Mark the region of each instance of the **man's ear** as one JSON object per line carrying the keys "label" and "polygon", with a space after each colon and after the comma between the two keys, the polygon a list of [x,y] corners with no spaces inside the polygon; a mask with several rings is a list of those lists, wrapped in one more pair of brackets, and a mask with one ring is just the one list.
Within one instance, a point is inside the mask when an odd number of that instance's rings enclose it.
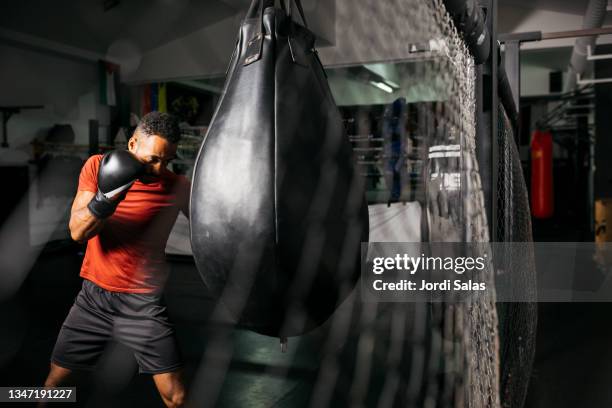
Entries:
{"label": "man's ear", "polygon": [[129,151],[133,153],[136,149],[138,138],[137,140],[137,136],[133,135],[128,141],[128,142],[127,146]]}

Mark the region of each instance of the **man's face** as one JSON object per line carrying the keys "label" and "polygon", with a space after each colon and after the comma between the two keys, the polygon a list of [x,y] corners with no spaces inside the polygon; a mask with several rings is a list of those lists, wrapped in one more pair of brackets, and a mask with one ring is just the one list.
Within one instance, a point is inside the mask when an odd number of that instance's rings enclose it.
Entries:
{"label": "man's face", "polygon": [[176,157],[177,145],[172,143],[160,136],[154,135],[147,135],[140,132],[140,129],[136,131],[128,143],[128,150],[133,154],[145,165],[146,173],[140,180],[145,183],[153,182],[165,171],[170,161]]}

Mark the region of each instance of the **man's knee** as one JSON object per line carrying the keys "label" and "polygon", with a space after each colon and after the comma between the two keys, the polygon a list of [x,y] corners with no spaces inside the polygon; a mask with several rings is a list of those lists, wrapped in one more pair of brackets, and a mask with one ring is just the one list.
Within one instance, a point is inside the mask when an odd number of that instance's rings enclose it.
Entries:
{"label": "man's knee", "polygon": [[181,371],[169,373],[159,374],[153,376],[154,381],[166,405],[173,408],[183,406],[185,402],[185,388],[182,380]]}
{"label": "man's knee", "polygon": [[170,399],[170,403],[171,403],[170,407],[175,408],[181,407],[184,405],[185,401],[185,393],[183,389],[182,388],[180,389],[175,391],[172,395]]}
{"label": "man's knee", "polygon": [[185,393],[181,386],[171,391],[162,392],[161,394],[164,402],[168,408],[178,408],[184,406],[185,400]]}
{"label": "man's knee", "polygon": [[61,367],[51,362],[50,366],[50,370],[48,375],[44,383],[44,387],[56,387],[61,385],[68,381],[71,376],[72,370]]}

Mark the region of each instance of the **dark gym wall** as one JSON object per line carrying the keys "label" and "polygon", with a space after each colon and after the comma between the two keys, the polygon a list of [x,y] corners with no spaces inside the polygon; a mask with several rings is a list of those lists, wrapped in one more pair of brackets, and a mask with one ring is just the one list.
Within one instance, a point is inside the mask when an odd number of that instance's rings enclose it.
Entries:
{"label": "dark gym wall", "polygon": [[[594,199],[607,198],[612,197],[612,90],[612,83],[605,83],[595,85],[595,96],[596,100],[595,117],[596,130],[595,165],[596,167],[594,185]],[[595,61],[595,78],[612,78],[612,60],[608,59]],[[612,53],[612,45],[596,45],[596,54],[608,54]]]}

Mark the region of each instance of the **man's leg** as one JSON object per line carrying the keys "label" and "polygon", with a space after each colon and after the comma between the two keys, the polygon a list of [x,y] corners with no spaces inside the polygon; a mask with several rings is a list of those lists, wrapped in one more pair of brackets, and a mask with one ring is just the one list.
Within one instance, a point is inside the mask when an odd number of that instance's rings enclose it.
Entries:
{"label": "man's leg", "polygon": [[182,379],[182,370],[177,371],[152,375],[153,379],[158,390],[166,406],[171,408],[182,407],[184,403],[185,395],[185,388]]}
{"label": "man's leg", "polygon": [[72,373],[72,370],[59,366],[51,362],[50,365],[50,371],[44,383],[44,387],[57,387],[62,385],[66,383],[69,379]]}
{"label": "man's leg", "polygon": [[[51,357],[50,370],[44,383],[44,387],[73,386],[79,385],[79,376],[72,376],[73,370],[92,370],[111,337],[112,331],[112,315],[104,304],[104,299],[100,298],[92,289],[93,284],[85,281],[59,332]],[[39,407],[46,406],[42,402]]]}
{"label": "man's leg", "polygon": [[[70,380],[73,371],[69,369],[59,366],[51,362],[50,365],[50,370],[48,375],[44,383],[44,387],[57,387],[63,385]],[[40,401],[37,406],[39,408],[47,408],[47,403],[43,401]]]}
{"label": "man's leg", "polygon": [[139,373],[152,375],[155,383],[164,403],[169,407],[179,407],[183,405],[185,396],[185,389],[182,379],[182,363],[173,325],[169,319],[165,303],[161,294],[143,294],[119,293],[113,299],[116,316],[114,322],[114,331],[115,339],[131,349],[139,366]]}
{"label": "man's leg", "polygon": [[58,367],[63,367],[73,370],[92,370],[111,339],[113,327],[113,312],[102,290],[89,281],[85,280],[82,288],[61,327],[51,357],[52,367],[57,366],[56,373],[63,373]]}

